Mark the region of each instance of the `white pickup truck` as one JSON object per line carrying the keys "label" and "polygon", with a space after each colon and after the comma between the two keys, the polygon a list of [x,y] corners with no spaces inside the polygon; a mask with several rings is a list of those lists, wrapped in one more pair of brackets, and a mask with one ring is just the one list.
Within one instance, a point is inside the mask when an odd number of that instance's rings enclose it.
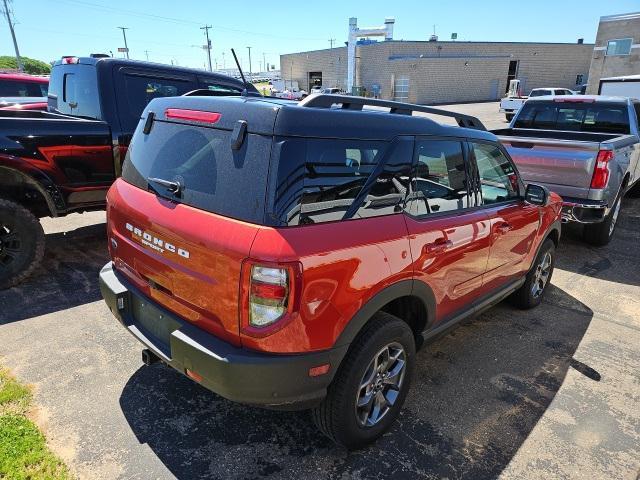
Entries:
{"label": "white pickup truck", "polygon": [[308,92],[300,89],[297,81],[293,80],[275,80],[272,82],[271,95],[272,96],[285,99],[296,100],[300,100],[305,98],[308,96]]}
{"label": "white pickup truck", "polygon": [[545,96],[574,95],[575,93],[569,89],[552,87],[548,88],[540,88],[532,89],[528,96],[522,96],[517,93],[519,89],[518,85],[513,91],[510,84],[509,95],[503,98],[500,103],[500,112],[505,114],[506,120],[510,122],[528,98],[534,97]]}

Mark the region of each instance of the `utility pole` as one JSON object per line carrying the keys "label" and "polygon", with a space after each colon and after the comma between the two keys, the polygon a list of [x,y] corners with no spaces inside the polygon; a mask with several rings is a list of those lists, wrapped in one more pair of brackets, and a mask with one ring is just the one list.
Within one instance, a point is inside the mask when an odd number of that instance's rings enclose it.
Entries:
{"label": "utility pole", "polygon": [[269,67],[266,62],[266,56],[264,51],[263,54],[263,63],[264,69],[267,73],[269,71]]}
{"label": "utility pole", "polygon": [[222,66],[223,70],[226,69],[225,60],[225,53],[223,50],[222,55]]}
{"label": "utility pole", "polygon": [[129,51],[126,38],[126,30],[129,28],[127,27],[116,27],[122,30],[124,40],[125,48],[126,58],[129,59]]}
{"label": "utility pole", "polygon": [[19,51],[16,37],[14,29],[14,25],[11,19],[10,13],[7,0],[4,0],[4,12],[6,15],[7,20],[12,37],[13,40],[17,65],[19,71],[22,72],[24,71],[24,67]]}
{"label": "utility pole", "polygon": [[213,26],[206,25],[205,26],[200,28],[200,29],[205,31],[206,41],[206,45],[205,47],[207,51],[208,65],[209,71],[212,71],[211,52],[211,43],[209,38],[208,31]]}
{"label": "utility pole", "polygon": [[335,38],[331,38],[328,40],[330,44],[330,48],[333,49],[333,45],[335,41]]}
{"label": "utility pole", "polygon": [[248,46],[247,49],[248,49],[249,61],[249,76],[252,80],[252,73],[251,56],[251,48],[253,47]]}
{"label": "utility pole", "polygon": [[149,61],[149,52],[148,50],[144,50],[146,57],[146,61]]}

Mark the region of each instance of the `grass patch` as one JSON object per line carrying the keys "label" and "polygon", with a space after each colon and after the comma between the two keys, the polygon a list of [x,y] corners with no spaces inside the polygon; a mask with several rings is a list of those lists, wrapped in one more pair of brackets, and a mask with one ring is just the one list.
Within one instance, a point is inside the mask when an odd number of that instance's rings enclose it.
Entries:
{"label": "grass patch", "polygon": [[66,466],[47,448],[45,438],[34,423],[26,417],[32,396],[29,388],[19,383],[11,376],[7,370],[0,367],[0,479],[23,480],[64,480],[72,478]]}

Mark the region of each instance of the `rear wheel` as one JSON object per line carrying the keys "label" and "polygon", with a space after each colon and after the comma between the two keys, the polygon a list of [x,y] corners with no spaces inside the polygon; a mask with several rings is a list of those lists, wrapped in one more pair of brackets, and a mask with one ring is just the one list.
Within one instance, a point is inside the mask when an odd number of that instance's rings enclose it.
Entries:
{"label": "rear wheel", "polygon": [[18,284],[30,275],[40,262],[44,254],[45,238],[43,229],[38,219],[28,210],[22,206],[12,201],[0,199],[0,289],[5,289]]}
{"label": "rear wheel", "polygon": [[409,389],[415,362],[415,340],[412,332],[407,324],[395,316],[379,311],[371,320],[353,344],[328,390],[327,396],[320,405],[312,411],[312,416],[319,429],[333,441],[350,449],[359,448],[375,440],[389,429],[399,414]]}
{"label": "rear wheel", "polygon": [[518,307],[524,309],[529,309],[539,305],[550,283],[555,263],[555,244],[551,239],[547,239],[543,244],[531,268],[526,277],[525,283],[511,297],[512,302]]}
{"label": "rear wheel", "polygon": [[622,195],[619,195],[610,211],[603,221],[598,223],[585,225],[584,230],[583,237],[586,242],[596,246],[605,246],[610,242],[614,234],[621,207]]}

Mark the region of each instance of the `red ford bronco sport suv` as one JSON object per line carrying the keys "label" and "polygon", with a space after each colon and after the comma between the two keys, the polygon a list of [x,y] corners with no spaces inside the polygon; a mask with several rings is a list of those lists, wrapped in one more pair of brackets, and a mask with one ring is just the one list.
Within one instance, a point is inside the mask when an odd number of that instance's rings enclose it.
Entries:
{"label": "red ford bronco sport suv", "polygon": [[[222,396],[242,403],[289,410],[311,408],[319,430],[341,445],[355,449],[379,437],[396,419],[410,387],[417,347],[460,321],[511,295],[520,308],[529,308],[539,304],[551,277],[560,230],[561,198],[537,185],[524,186],[507,152],[476,118],[426,107],[370,99],[320,94],[299,103],[265,98],[187,96],[152,100],[144,112],[128,151],[121,176],[109,190],[107,207],[110,262],[100,272],[101,293],[115,317],[143,344],[145,364],[161,361]],[[413,111],[453,116],[463,128],[440,124]]]}

